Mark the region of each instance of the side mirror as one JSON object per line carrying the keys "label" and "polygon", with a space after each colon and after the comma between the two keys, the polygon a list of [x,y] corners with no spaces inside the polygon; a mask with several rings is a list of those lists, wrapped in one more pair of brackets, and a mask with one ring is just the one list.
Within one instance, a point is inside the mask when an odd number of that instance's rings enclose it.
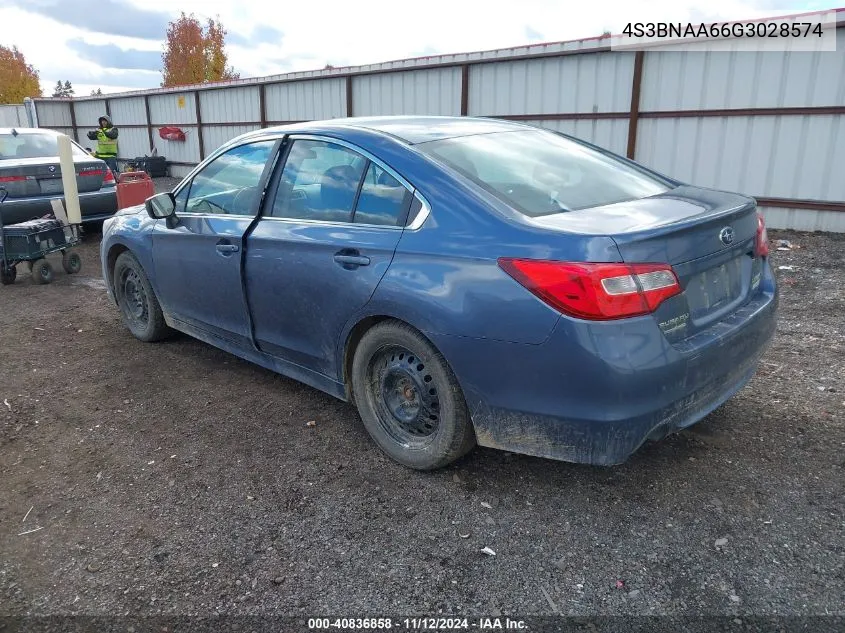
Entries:
{"label": "side mirror", "polygon": [[174,195],[170,192],[165,192],[150,197],[145,202],[145,207],[149,216],[153,219],[168,219],[175,215],[176,204]]}

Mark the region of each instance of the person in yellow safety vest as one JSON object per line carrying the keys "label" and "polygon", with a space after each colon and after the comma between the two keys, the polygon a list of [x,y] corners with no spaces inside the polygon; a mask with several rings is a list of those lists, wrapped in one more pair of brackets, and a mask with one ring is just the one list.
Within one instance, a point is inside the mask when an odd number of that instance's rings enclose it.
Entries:
{"label": "person in yellow safety vest", "polygon": [[91,140],[97,140],[97,147],[94,155],[99,158],[105,161],[107,165],[116,176],[118,173],[117,158],[118,152],[118,129],[112,125],[112,121],[108,115],[103,115],[98,120],[99,128],[88,132],[87,137]]}

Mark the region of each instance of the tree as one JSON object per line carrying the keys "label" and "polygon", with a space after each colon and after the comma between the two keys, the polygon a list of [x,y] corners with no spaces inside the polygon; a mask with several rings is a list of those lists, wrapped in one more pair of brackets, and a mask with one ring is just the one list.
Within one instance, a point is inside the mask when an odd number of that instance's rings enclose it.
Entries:
{"label": "tree", "polygon": [[16,47],[8,48],[0,45],[0,104],[21,104],[26,97],[40,97],[42,93],[39,81],[39,72],[31,65],[27,64],[23,55]]}
{"label": "tree", "polygon": [[228,57],[225,51],[225,37],[227,32],[219,20],[209,19],[204,29],[200,22],[193,14],[187,15],[183,11],[179,18],[169,23],[162,60],[163,87],[205,83],[239,78],[239,74],[235,73],[231,66],[227,66]]}
{"label": "tree", "polygon": [[96,90],[92,90],[90,94],[90,96],[102,96],[103,93],[102,92],[101,88],[97,88]]}
{"label": "tree", "polygon": [[64,83],[59,80],[54,88],[53,97],[67,98],[72,97],[75,92],[70,81],[66,80]]}

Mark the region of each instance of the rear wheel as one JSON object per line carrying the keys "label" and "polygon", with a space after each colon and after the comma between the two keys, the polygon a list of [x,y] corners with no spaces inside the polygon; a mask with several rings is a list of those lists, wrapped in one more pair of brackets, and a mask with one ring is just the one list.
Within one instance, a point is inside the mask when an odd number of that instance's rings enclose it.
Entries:
{"label": "rear wheel", "polygon": [[172,331],[166,324],[160,305],[140,264],[132,254],[125,252],[118,256],[112,276],[115,296],[125,324],[132,334],[140,340],[147,342],[157,341],[167,337]]}
{"label": "rear wheel", "polygon": [[475,446],[475,437],[467,407],[457,380],[441,354],[418,332],[409,326],[395,321],[386,321],[376,325],[365,334],[355,352],[351,374],[353,396],[366,429],[381,448],[394,460],[406,466],[421,470],[440,468],[458,459]]}
{"label": "rear wheel", "polygon": [[74,250],[67,250],[63,253],[62,264],[65,272],[69,274],[75,274],[80,272],[82,265],[82,261],[80,255]]}
{"label": "rear wheel", "polygon": [[40,259],[32,262],[31,273],[33,280],[36,284],[48,284],[52,282],[53,278],[53,269],[50,263],[45,259]]}
{"label": "rear wheel", "polygon": [[14,283],[17,275],[17,271],[15,266],[8,266],[0,264],[0,282],[3,285],[10,285]]}

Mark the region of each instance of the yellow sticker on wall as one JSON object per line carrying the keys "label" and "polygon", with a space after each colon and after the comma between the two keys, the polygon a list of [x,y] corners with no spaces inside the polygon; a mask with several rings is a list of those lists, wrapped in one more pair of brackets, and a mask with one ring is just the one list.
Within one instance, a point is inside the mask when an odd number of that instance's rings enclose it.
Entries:
{"label": "yellow sticker on wall", "polygon": [[185,108],[185,97],[183,96],[178,96],[177,99],[177,104],[178,108],[183,109]]}

